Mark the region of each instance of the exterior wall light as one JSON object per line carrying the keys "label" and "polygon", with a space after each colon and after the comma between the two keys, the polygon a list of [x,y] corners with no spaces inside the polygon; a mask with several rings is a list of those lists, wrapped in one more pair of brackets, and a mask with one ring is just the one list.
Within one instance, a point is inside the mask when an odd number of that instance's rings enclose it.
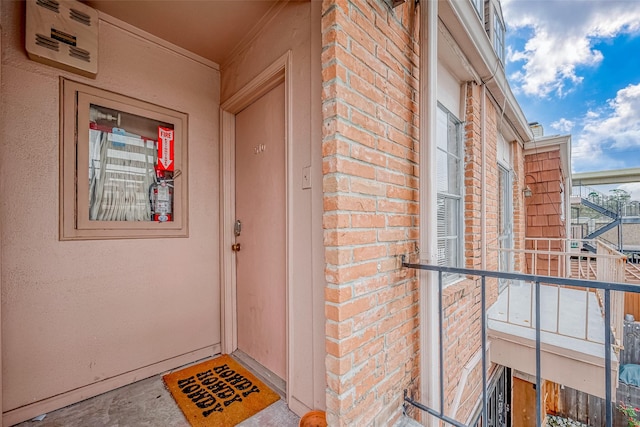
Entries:
{"label": "exterior wall light", "polygon": [[533,193],[530,187],[527,185],[525,189],[523,191],[523,196],[527,198],[532,196],[533,194]]}

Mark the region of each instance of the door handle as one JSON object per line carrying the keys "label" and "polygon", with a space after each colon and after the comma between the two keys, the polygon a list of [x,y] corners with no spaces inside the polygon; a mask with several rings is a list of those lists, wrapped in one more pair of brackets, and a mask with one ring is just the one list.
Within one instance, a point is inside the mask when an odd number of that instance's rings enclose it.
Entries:
{"label": "door handle", "polygon": [[241,249],[241,244],[239,243],[234,243],[236,244],[232,244],[232,251],[235,252],[239,252]]}

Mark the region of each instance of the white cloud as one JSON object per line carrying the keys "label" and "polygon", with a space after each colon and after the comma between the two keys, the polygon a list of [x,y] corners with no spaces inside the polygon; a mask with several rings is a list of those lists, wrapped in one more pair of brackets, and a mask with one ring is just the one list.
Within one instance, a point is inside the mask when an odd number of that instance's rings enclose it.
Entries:
{"label": "white cloud", "polygon": [[[640,156],[640,84],[630,85],[618,91],[615,98],[607,101],[606,105],[596,111],[588,111],[584,116],[582,129],[573,143],[573,169],[577,171],[609,170],[635,166],[632,162]],[[636,152],[632,156],[628,154]]]}
{"label": "white cloud", "polygon": [[539,0],[503,0],[502,4],[506,23],[509,31],[522,29],[531,31],[532,35],[521,51],[509,50],[508,61],[523,61],[522,69],[509,77],[518,85],[517,90],[532,96],[545,97],[549,95],[563,96],[582,82],[582,78],[577,71],[578,67],[597,66],[603,59],[602,53],[593,47],[595,42],[613,38],[622,33],[640,33],[640,1]]}
{"label": "white cloud", "polygon": [[570,133],[574,126],[575,125],[573,121],[563,118],[562,118],[550,124],[551,128],[556,130],[562,133]]}

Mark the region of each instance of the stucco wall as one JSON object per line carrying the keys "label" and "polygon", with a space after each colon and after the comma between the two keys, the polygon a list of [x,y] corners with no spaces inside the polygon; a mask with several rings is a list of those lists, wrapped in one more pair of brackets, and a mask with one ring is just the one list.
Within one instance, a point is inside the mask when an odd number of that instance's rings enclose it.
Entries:
{"label": "stucco wall", "polygon": [[[288,171],[291,204],[289,214],[293,238],[289,249],[290,291],[289,299],[291,339],[289,343],[289,403],[292,410],[301,414],[312,408],[325,408],[324,319],[324,255],[321,230],[322,201],[320,135],[320,46],[319,42],[320,2],[293,2],[286,5],[253,40],[243,47],[228,61],[221,65],[222,95],[223,102],[240,90],[255,77],[280,57],[290,51],[292,60],[290,73],[291,83],[291,135]],[[302,180],[303,168],[311,166],[311,188],[304,190]]]}
{"label": "stucco wall", "polygon": [[[126,373],[148,367],[146,373],[162,368],[155,363],[200,350],[177,360],[185,360],[212,354],[220,341],[218,247],[218,140],[219,71],[101,19],[99,29],[99,72],[96,80],[83,78],[29,60],[24,50],[24,2],[2,2],[2,120],[0,130],[0,209],[2,304],[3,411],[9,411],[77,388],[78,399],[92,394],[90,386]],[[189,238],[85,241],[58,241],[59,75],[189,114]]]}

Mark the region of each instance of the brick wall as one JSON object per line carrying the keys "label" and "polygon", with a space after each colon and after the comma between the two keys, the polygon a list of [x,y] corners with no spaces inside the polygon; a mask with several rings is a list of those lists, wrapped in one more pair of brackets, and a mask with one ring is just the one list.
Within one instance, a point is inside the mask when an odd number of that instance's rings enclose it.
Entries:
{"label": "brick wall", "polygon": [[[403,390],[408,389],[415,399],[425,401],[419,394],[419,350],[418,287],[415,271],[400,269],[399,254],[416,253],[418,233],[418,80],[418,17],[413,1],[391,10],[383,1],[335,0],[323,2],[322,28],[324,225],[326,269],[327,418],[330,425],[393,425],[402,410]],[[497,248],[498,216],[498,181],[497,146],[500,114],[489,96],[483,104],[481,87],[472,82],[463,86],[465,98],[464,145],[465,267],[476,268],[482,267],[482,238],[488,247]],[[472,278],[463,278],[443,289],[445,398],[446,412],[464,421],[480,401],[481,365],[470,362],[480,349],[480,280]],[[515,226],[515,245],[522,248],[524,233],[524,202],[514,197],[514,211],[521,222]],[[514,168],[519,175],[514,182],[514,195],[524,182],[522,149],[518,145]],[[482,172],[484,168],[486,184],[486,230],[482,231]],[[497,252],[487,250],[486,269],[498,269]],[[497,298],[497,281],[488,279],[488,306]],[[482,156],[482,125],[485,133],[485,165]]]}
{"label": "brick wall", "polygon": [[[481,88],[473,83],[467,83],[465,90],[465,131],[464,135],[465,181],[465,267],[482,269],[482,238],[486,247],[486,269],[495,271],[498,266],[497,252],[498,214],[498,166],[497,162],[498,112],[489,98],[485,99],[484,125],[485,139],[484,159],[486,216],[484,237],[482,229],[482,135]],[[450,416],[464,422],[478,406],[481,393],[482,371],[479,357],[475,363],[470,362],[481,347],[481,287],[479,278],[465,278],[444,288],[443,292],[445,412]],[[487,308],[496,300],[498,288],[496,279],[487,279]]]}
{"label": "brick wall", "polygon": [[418,219],[417,116],[418,16],[412,1],[392,10],[381,0],[323,1],[322,22],[322,61],[324,236],[327,286],[325,294],[327,369],[327,418],[329,425],[392,425],[402,412],[403,389],[418,390],[418,286],[415,272],[401,268],[399,255],[417,251]]}
{"label": "brick wall", "polygon": [[[561,217],[562,213],[562,199],[565,195],[561,192],[562,182],[562,173],[559,149],[525,156],[525,182],[532,191],[532,196],[525,199],[527,220],[526,237],[531,238],[562,238],[566,237],[565,225]],[[536,271],[532,272],[532,260],[528,256],[526,262],[526,272],[547,275],[558,275],[558,258],[539,255],[536,261]],[[548,243],[539,243],[537,249],[541,250],[564,251],[563,243],[559,240]],[[527,249],[534,249],[535,242],[527,242]]]}

